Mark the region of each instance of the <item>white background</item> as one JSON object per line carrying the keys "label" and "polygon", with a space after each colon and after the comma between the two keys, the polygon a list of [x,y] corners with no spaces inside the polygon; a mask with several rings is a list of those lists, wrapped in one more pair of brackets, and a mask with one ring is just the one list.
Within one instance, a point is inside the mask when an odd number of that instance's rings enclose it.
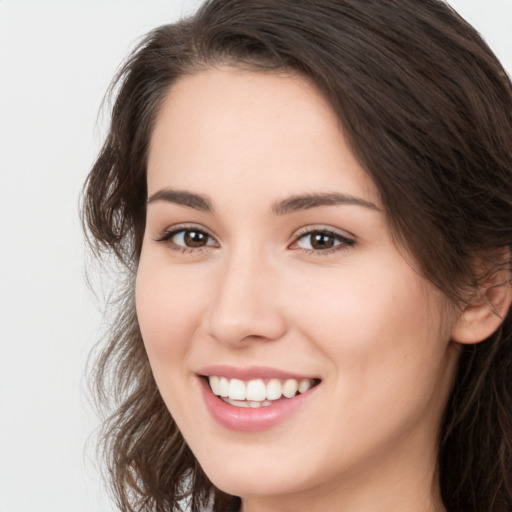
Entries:
{"label": "white background", "polygon": [[[98,423],[88,400],[83,375],[88,354],[98,335],[101,316],[94,298],[85,285],[84,247],[78,217],[78,198],[81,186],[99,148],[104,132],[104,119],[97,117],[102,97],[116,69],[140,36],[155,26],[176,20],[182,13],[191,13],[201,0],[0,0],[0,512],[105,512],[114,510],[104,492],[91,447],[86,451],[85,445]],[[507,68],[512,73],[512,0],[452,0],[452,5],[482,33]]]}

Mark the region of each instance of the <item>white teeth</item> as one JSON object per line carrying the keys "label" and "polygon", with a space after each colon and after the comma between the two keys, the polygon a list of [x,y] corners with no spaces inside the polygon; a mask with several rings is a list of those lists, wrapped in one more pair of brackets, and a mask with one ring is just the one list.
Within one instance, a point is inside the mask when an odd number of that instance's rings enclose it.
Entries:
{"label": "white teeth", "polygon": [[246,387],[243,381],[236,379],[231,379],[229,383],[229,398],[233,400],[246,400]]}
{"label": "white teeth", "polygon": [[216,376],[211,376],[209,380],[210,386],[214,394],[218,396],[220,395],[220,382],[219,384],[220,378]]}
{"label": "white teeth", "polygon": [[266,400],[261,402],[250,401],[246,401],[232,400],[228,398],[227,397],[224,401],[229,404],[237,407],[248,408],[254,408],[265,407],[271,405],[272,405],[271,402]]}
{"label": "white teeth", "polygon": [[251,406],[251,402],[245,401],[231,400],[230,398],[226,398],[224,401],[230,405],[237,406],[235,407],[250,408]]}
{"label": "white teeth", "polygon": [[299,393],[303,393],[310,389],[312,386],[312,381],[308,379],[302,379],[299,383],[298,389]]}
{"label": "white teeth", "polygon": [[280,398],[282,394],[282,387],[281,382],[277,379],[271,379],[268,383],[266,387],[266,398],[269,400],[276,400]]}
{"label": "white teeth", "polygon": [[265,400],[266,396],[266,386],[262,380],[252,380],[248,382],[247,386],[246,399],[253,401],[260,401]]}
{"label": "white teeth", "polygon": [[271,405],[271,402],[279,399],[283,396],[287,398],[293,398],[297,393],[303,393],[309,390],[315,382],[311,379],[302,379],[299,381],[295,379],[287,379],[284,382],[278,379],[270,379],[266,385],[262,379],[251,380],[247,382],[237,379],[227,379],[226,377],[210,376],[208,378],[212,392],[216,395],[226,399],[225,402],[241,407],[250,407],[254,408]]}
{"label": "white teeth", "polygon": [[298,389],[298,384],[297,380],[293,379],[287,379],[283,387],[283,395],[287,398],[292,398],[297,393]]}
{"label": "white teeth", "polygon": [[218,396],[224,397],[228,397],[229,395],[229,383],[228,379],[224,377],[220,377],[219,382],[219,392]]}

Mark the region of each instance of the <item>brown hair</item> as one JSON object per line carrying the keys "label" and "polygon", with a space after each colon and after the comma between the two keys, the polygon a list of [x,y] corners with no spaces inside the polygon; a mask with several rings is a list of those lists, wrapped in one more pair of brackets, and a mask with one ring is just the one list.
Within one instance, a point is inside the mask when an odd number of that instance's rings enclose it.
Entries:
{"label": "brown hair", "polygon": [[[115,409],[104,425],[103,445],[115,495],[122,511],[175,511],[188,498],[194,511],[213,501],[214,511],[236,510],[240,500],[214,489],[189,450],[161,398],[150,371],[135,314],[133,287],[145,224],[147,150],[153,126],[166,93],[178,77],[221,64],[268,70],[288,70],[309,78],[323,92],[338,115],[353,152],[377,186],[398,243],[407,248],[418,262],[424,275],[462,308],[469,288],[478,286],[482,277],[474,271],[474,259],[508,248],[506,262],[488,260],[487,269],[509,271],[512,239],[512,84],[498,61],[477,32],[441,0],[210,0],[191,18],[152,30],[124,65],[114,83],[115,98],[109,135],[85,185],[82,213],[94,251],[113,252],[123,264],[127,280],[112,307],[118,312],[95,368],[96,391],[103,403],[113,396]],[[496,332],[481,344],[462,346],[457,376],[441,428],[439,452],[439,474],[444,505],[452,512],[503,512],[512,510],[512,316],[510,311]]]}

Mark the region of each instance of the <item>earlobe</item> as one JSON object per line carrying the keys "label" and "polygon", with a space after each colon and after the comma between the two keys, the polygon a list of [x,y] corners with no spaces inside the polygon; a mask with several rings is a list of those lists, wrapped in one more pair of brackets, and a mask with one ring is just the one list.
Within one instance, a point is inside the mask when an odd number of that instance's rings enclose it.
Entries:
{"label": "earlobe", "polygon": [[512,282],[508,279],[498,284],[494,284],[483,289],[466,307],[462,312],[456,322],[452,334],[453,341],[463,344],[473,344],[478,343],[486,339],[496,331],[508,313],[510,309],[512,301]]}

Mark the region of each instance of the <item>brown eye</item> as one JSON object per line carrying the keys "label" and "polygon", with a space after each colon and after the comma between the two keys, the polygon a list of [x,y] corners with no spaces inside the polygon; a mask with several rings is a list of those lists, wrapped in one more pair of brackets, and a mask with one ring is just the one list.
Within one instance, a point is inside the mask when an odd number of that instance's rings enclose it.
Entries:
{"label": "brown eye", "polygon": [[330,249],[335,246],[336,241],[333,236],[325,233],[315,232],[317,233],[310,234],[310,244],[312,248],[317,250]]}
{"label": "brown eye", "polygon": [[160,242],[165,242],[173,248],[183,250],[190,250],[206,248],[210,246],[217,247],[218,245],[214,238],[206,232],[199,229],[190,228],[186,229],[182,228],[167,232],[160,238],[156,240]]}
{"label": "brown eye", "polygon": [[326,251],[335,250],[350,246],[354,244],[354,241],[338,233],[321,230],[314,230],[303,234],[298,238],[294,245],[298,248],[308,251],[314,251],[320,253]]}
{"label": "brown eye", "polygon": [[193,248],[202,247],[207,246],[209,237],[206,233],[198,231],[189,230],[184,231],[183,240],[185,246]]}

